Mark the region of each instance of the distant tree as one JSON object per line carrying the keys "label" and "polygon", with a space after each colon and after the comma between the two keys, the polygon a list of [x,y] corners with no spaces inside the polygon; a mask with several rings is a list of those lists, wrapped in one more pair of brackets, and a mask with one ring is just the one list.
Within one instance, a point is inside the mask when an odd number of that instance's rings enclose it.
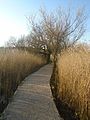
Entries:
{"label": "distant tree", "polygon": [[16,45],[17,48],[25,48],[26,46],[26,37],[24,35],[19,38],[18,39]]}
{"label": "distant tree", "polygon": [[46,52],[48,54],[48,58],[50,58],[50,55],[53,54],[54,54],[55,57],[58,53],[60,53],[62,49],[65,49],[75,44],[82,36],[85,31],[85,26],[84,26],[86,18],[86,16],[84,14],[84,9],[78,9],[74,17],[71,16],[73,16],[69,8],[68,12],[67,10],[66,12],[59,8],[55,13],[55,11],[50,13],[45,10],[41,9],[40,12],[40,21],[36,21],[35,17],[28,17],[29,24],[32,29],[31,28],[30,39],[30,43],[32,47],[38,49],[38,50]]}
{"label": "distant tree", "polygon": [[16,47],[17,41],[15,37],[11,36],[10,38],[6,43],[6,47]]}
{"label": "distant tree", "polygon": [[26,41],[27,43],[26,38],[24,35],[22,36],[16,40],[16,38],[14,37],[10,37],[10,38],[6,43],[6,47],[16,48],[21,49],[22,47],[22,49],[26,47]]}

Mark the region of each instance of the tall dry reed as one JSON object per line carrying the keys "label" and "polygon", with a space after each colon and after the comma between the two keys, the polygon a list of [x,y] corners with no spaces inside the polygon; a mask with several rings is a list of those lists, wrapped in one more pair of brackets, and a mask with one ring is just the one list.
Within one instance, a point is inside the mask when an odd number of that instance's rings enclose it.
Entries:
{"label": "tall dry reed", "polygon": [[0,52],[0,84],[1,90],[0,88],[1,95],[0,93],[1,97],[3,95],[7,98],[11,96],[11,94],[12,96],[17,87],[20,82],[29,74],[35,69],[39,66],[40,66],[45,63],[45,60],[41,59],[43,58],[38,55],[27,53],[29,52],[14,50],[8,50],[8,48],[5,52],[5,50],[2,52]]}
{"label": "tall dry reed", "polygon": [[60,98],[64,103],[68,104],[68,106],[74,109],[76,113],[76,115],[79,115],[80,119],[81,120],[90,120],[90,49],[87,48],[89,47],[78,46],[77,47],[68,49],[67,51],[63,51],[61,55],[62,56],[59,56],[58,62],[59,80],[59,93],[58,93]]}

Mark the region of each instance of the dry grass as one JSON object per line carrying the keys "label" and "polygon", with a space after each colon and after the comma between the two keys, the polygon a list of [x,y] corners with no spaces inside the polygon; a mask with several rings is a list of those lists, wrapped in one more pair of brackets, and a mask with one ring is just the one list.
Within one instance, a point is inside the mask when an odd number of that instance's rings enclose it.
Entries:
{"label": "dry grass", "polygon": [[4,51],[5,52],[0,52],[0,78],[1,94],[5,96],[7,98],[11,96],[13,94],[17,87],[20,82],[29,74],[37,67],[40,66],[45,63],[45,60],[44,60],[38,55],[31,54],[27,52],[23,51],[13,50],[7,50],[6,52]]}
{"label": "dry grass", "polygon": [[60,84],[59,85],[59,95],[61,100],[67,104],[76,111],[76,114],[79,115],[80,119],[81,120],[90,120],[90,52],[88,48],[89,47],[83,46],[78,46],[76,47],[62,52],[61,57],[59,56],[58,64],[59,76],[59,80]]}

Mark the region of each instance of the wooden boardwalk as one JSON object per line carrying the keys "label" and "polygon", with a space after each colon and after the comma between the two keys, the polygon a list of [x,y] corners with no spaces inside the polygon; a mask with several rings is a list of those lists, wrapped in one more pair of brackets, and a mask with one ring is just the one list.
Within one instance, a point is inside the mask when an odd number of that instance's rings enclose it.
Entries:
{"label": "wooden boardwalk", "polygon": [[47,65],[43,67],[36,72],[28,76],[22,83],[18,88],[14,95],[12,100],[9,104],[7,108],[5,110],[3,114],[5,119],[6,120],[62,120],[62,118],[60,118],[59,114],[53,101],[53,98],[51,92],[49,83],[52,70],[52,65]]}

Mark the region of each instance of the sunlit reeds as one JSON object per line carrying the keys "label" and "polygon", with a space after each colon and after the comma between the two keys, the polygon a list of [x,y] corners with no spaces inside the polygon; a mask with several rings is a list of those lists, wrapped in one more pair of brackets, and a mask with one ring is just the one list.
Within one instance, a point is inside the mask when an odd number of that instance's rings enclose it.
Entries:
{"label": "sunlit reeds", "polygon": [[41,59],[43,58],[38,55],[28,53],[28,52],[16,50],[6,50],[5,52],[5,50],[2,52],[0,52],[0,85],[1,95],[3,95],[7,98],[11,96],[13,94],[17,87],[20,82],[29,74],[38,67],[45,63],[45,60]]}
{"label": "sunlit reeds", "polygon": [[59,56],[58,62],[59,80],[59,93],[58,93],[61,100],[67,104],[68,104],[68,106],[74,109],[76,113],[76,115],[79,115],[80,119],[81,120],[90,120],[90,49],[87,48],[89,47],[81,46],[76,46],[78,47],[68,49],[67,51],[63,51],[61,55],[62,56]]}

